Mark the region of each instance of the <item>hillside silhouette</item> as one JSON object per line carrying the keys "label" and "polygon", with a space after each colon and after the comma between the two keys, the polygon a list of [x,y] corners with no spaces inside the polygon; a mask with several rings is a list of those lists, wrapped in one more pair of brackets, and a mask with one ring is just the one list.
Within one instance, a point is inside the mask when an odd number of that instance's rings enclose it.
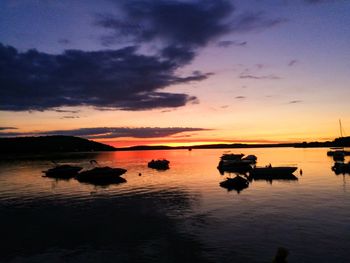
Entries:
{"label": "hillside silhouette", "polygon": [[0,153],[36,153],[59,152],[81,152],[104,151],[112,151],[116,150],[114,147],[93,141],[85,139],[79,137],[67,136],[62,136],[58,135],[56,136],[25,137],[7,138],[0,138]]}

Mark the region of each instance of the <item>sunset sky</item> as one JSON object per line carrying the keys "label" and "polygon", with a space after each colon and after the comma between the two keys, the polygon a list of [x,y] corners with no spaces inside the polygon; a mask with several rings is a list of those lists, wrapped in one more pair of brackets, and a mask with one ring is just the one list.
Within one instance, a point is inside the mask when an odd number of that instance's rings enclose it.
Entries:
{"label": "sunset sky", "polygon": [[350,0],[278,0],[204,1],[102,0],[98,1],[2,0],[0,4],[0,137],[61,134],[79,136],[104,142],[116,146],[145,145],[187,145],[209,143],[259,143],[292,142],[333,139],[340,135],[338,120],[341,119],[345,132],[350,132]]}

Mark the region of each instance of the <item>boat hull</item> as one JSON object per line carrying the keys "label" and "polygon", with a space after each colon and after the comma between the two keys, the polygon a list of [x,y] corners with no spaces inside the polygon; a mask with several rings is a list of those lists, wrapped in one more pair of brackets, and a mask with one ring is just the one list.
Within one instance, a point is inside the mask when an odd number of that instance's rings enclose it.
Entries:
{"label": "boat hull", "polygon": [[45,173],[45,177],[55,178],[60,179],[69,179],[75,177],[82,168],[82,167],[66,165],[60,165],[53,168],[47,170],[42,172]]}

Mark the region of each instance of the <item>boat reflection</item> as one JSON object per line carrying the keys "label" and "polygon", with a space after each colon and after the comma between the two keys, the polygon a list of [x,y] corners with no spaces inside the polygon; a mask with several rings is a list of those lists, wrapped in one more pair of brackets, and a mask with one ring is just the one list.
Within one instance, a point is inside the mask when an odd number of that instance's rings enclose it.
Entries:
{"label": "boat reflection", "polygon": [[258,175],[249,175],[248,180],[251,181],[261,181],[263,180],[271,183],[271,185],[273,181],[296,181],[299,179],[293,174],[272,174],[274,175],[268,174],[260,174]]}
{"label": "boat reflection", "polygon": [[333,166],[331,168],[333,172],[337,175],[344,174],[350,174],[350,162],[346,163],[342,162],[335,162]]}
{"label": "boat reflection", "polygon": [[220,182],[220,186],[227,189],[229,191],[235,190],[238,193],[249,186],[249,181],[244,177],[239,175],[235,175],[237,176],[233,178],[227,177],[225,181]]}

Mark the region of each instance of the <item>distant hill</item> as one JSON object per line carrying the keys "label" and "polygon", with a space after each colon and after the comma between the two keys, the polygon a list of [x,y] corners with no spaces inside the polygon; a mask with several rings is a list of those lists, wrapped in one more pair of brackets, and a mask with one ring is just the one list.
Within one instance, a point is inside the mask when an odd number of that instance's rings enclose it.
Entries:
{"label": "distant hill", "polygon": [[183,149],[221,149],[244,148],[262,148],[285,147],[307,148],[326,147],[350,147],[350,136],[338,138],[332,141],[320,142],[313,142],[291,143],[287,143],[265,144],[245,144],[241,143],[229,144],[213,144],[207,145],[185,146],[178,146],[174,147],[158,145],[159,146],[136,146],[121,148],[117,148],[118,151],[122,151],[145,150],[160,150]]}
{"label": "distant hill", "polygon": [[81,152],[104,151],[115,151],[116,149],[114,147],[93,141],[77,137],[69,136],[41,136],[39,137],[27,137],[5,138],[0,138],[0,153],[33,153],[74,152]]}

